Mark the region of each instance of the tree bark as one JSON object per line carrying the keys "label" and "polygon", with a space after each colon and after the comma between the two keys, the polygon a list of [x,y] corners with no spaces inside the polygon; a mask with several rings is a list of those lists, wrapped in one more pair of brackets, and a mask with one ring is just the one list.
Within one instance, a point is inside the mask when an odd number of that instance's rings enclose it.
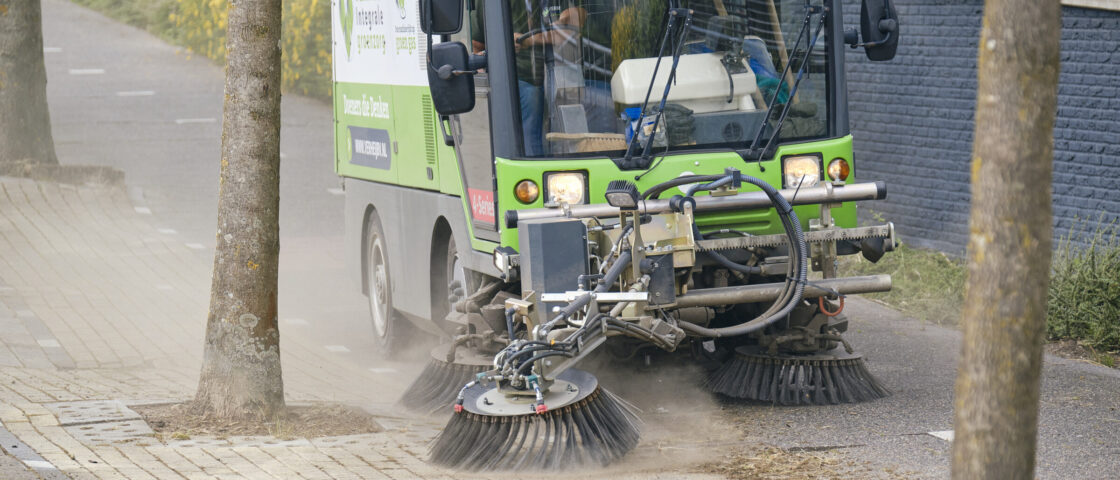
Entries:
{"label": "tree bark", "polygon": [[281,30],[281,0],[232,0],[229,12],[227,35],[227,60],[216,249],[202,371],[194,407],[208,413],[231,418],[264,414],[270,416],[284,407],[277,316],[280,106],[281,56],[279,45]]}
{"label": "tree bark", "polygon": [[41,19],[41,9],[40,0],[0,0],[0,165],[18,163],[57,164],[51,129],[46,93],[46,77]]}
{"label": "tree bark", "polygon": [[1061,6],[1057,0],[988,0],[985,6],[979,56],[979,82],[972,164],[972,193],[968,273],[962,317],[963,345],[955,396],[955,438],[952,448],[952,478],[957,479],[1033,479],[1037,434],[1040,377],[1052,243],[1051,202],[1052,147],[1060,53]]}

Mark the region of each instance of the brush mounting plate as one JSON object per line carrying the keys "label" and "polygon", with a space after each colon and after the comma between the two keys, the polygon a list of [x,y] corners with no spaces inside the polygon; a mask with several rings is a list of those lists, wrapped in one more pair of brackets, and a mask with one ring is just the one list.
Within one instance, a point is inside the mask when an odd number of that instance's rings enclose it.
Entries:
{"label": "brush mounting plate", "polygon": [[[535,414],[535,395],[507,395],[501,392],[497,386],[492,385],[476,385],[466,390],[464,398],[464,408],[471,413],[488,416],[514,416]],[[598,384],[596,377],[588,372],[574,369],[568,369],[560,374],[551,387],[544,394],[545,404],[550,411],[579,402],[594,392]]]}

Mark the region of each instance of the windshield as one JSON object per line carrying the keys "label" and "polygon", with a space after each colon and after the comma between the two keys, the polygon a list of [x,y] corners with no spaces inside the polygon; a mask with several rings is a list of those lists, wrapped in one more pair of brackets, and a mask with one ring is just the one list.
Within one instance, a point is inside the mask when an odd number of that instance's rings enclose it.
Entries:
{"label": "windshield", "polygon": [[[680,6],[691,10],[691,27],[677,35],[664,35],[669,0],[510,0],[523,135],[526,156],[620,155],[633,140],[643,145],[652,137],[652,152],[700,148],[747,148],[761,131],[765,143],[777,122],[764,126],[768,104],[777,112],[790,103],[777,139],[820,137],[827,133],[827,51],[824,34],[817,38],[812,50],[806,56],[807,39],[817,28],[821,14],[810,15],[808,31],[794,50],[806,21],[807,4],[820,7],[822,0],[681,0]],[[659,122],[657,113],[670,74],[674,51],[680,51],[676,72]],[[791,89],[804,58],[808,61],[797,90]],[[473,39],[476,52],[485,49],[481,33]],[[478,23],[479,11],[471,20]]]}

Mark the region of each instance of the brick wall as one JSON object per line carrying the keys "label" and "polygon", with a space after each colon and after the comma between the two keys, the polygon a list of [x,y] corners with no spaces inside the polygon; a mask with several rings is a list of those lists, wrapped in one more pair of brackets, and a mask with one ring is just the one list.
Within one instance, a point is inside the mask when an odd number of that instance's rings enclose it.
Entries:
{"label": "brick wall", "polygon": [[[861,50],[849,50],[847,58],[848,87],[858,180],[886,180],[889,188],[888,200],[866,205],[861,213],[868,217],[873,209],[895,224],[908,243],[956,253],[965,251],[969,208],[969,171],[976,83],[976,58],[983,2],[979,0],[894,0],[900,19],[902,33],[896,59],[883,63],[869,63]],[[1105,222],[1120,220],[1120,12],[1063,6],[1062,61],[1056,124],[1053,192],[1056,240],[1067,234],[1078,219],[1087,220],[1091,230],[1103,214]],[[845,1],[845,24],[858,26],[859,1]]]}

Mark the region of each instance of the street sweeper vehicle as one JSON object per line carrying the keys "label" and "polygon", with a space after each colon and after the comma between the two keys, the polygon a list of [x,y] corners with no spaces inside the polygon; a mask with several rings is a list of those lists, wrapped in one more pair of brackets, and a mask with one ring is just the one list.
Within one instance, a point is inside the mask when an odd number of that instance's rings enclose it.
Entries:
{"label": "street sweeper vehicle", "polygon": [[888,395],[845,338],[844,295],[889,290],[890,276],[839,277],[836,258],[857,253],[875,262],[896,243],[892,224],[857,226],[856,202],[885,198],[883,182],[856,182],[844,76],[844,48],[862,48],[872,61],[893,58],[899,31],[895,11],[888,0],[862,0],[859,27],[846,30],[838,0],[333,0],[335,165],[345,188],[345,252],[357,282],[367,295],[377,347],[388,357],[435,335],[442,340],[400,402],[410,409],[450,413],[449,424],[431,446],[432,462],[464,469],[558,468],[589,462],[608,464],[637,446],[640,420],[631,404],[604,389],[580,364],[593,354],[626,358],[657,348],[676,361],[717,365],[703,384],[722,396],[785,405],[861,402]]}

